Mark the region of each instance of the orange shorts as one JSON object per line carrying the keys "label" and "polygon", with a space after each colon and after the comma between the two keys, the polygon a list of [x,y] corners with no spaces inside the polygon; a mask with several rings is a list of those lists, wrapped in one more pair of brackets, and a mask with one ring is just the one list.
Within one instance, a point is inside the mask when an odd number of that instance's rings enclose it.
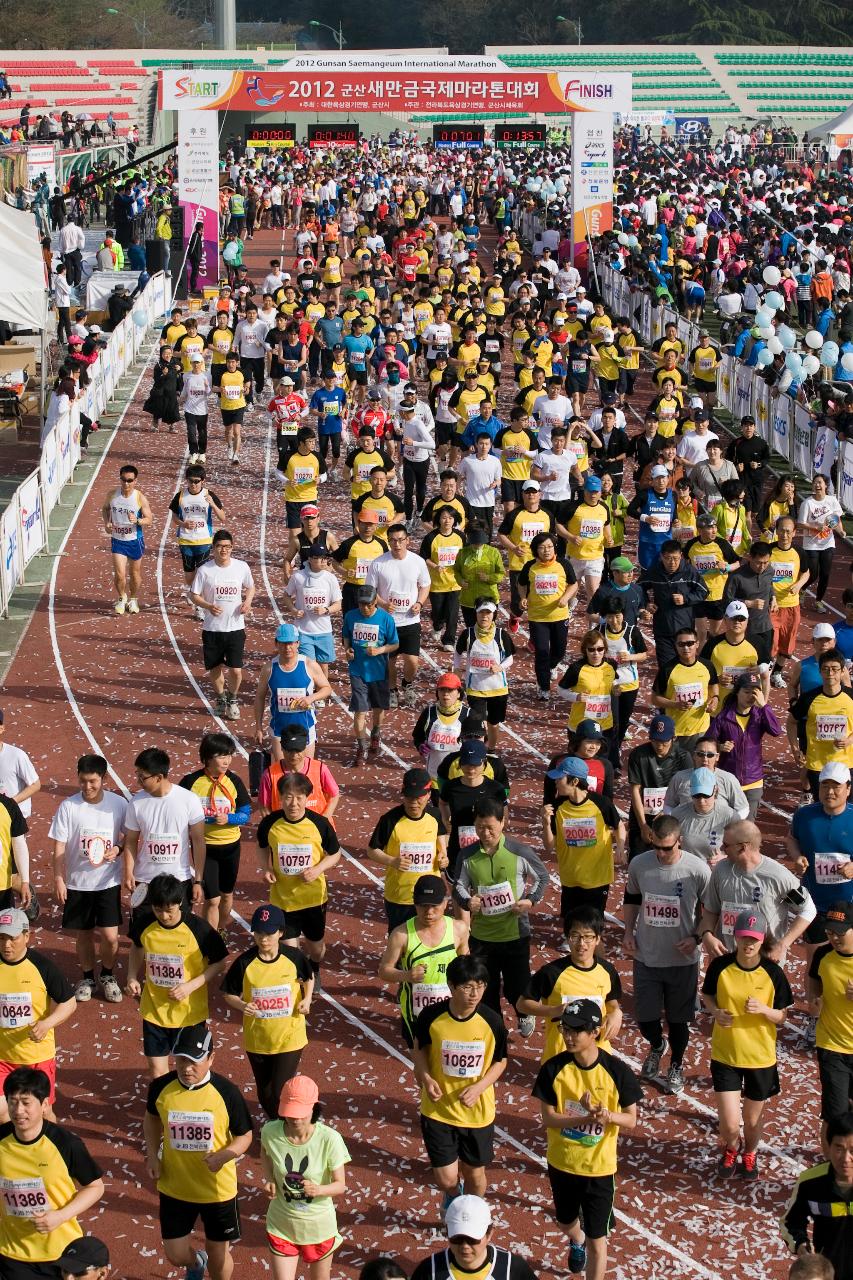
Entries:
{"label": "orange shorts", "polygon": [[340,1237],[333,1237],[321,1242],[308,1244],[296,1244],[289,1240],[272,1234],[268,1230],[267,1238],[271,1251],[279,1256],[288,1257],[300,1257],[307,1265],[321,1260],[334,1251],[340,1242]]}
{"label": "orange shorts", "polygon": [[770,615],[774,634],[771,656],[776,657],[778,653],[785,657],[791,657],[795,652],[801,612],[800,605],[778,609]]}
{"label": "orange shorts", "polygon": [[2,1091],[6,1078],[19,1067],[24,1066],[44,1072],[48,1077],[50,1084],[49,1100],[52,1105],[56,1099],[56,1059],[51,1059],[33,1063],[12,1063],[0,1061],[0,1091]]}

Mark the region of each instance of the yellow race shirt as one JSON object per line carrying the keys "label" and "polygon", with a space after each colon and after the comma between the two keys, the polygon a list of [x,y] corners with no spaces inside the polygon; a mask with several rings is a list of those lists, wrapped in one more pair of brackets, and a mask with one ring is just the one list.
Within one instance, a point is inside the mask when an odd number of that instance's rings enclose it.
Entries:
{"label": "yellow race shirt", "polygon": [[605,532],[610,522],[610,515],[608,509],[603,502],[590,503],[582,499],[574,509],[565,526],[571,536],[582,539],[580,544],[568,543],[569,554],[572,558],[584,560],[604,559],[605,550]]}
{"label": "yellow race shirt", "polygon": [[386,866],[383,896],[387,901],[403,905],[412,905],[414,885],[422,875],[442,875],[438,865],[438,838],[446,833],[440,815],[429,805],[419,819],[409,818],[402,803],[381,816],[369,840],[369,848],[380,850],[398,860],[398,864]]}
{"label": "yellow race shirt", "polygon": [[16,801],[0,794],[0,892],[10,889],[13,871],[12,842],[13,837],[26,835],[29,827]]}
{"label": "yellow race shirt", "polygon": [[614,700],[613,687],[617,679],[617,672],[613,663],[606,658],[599,666],[594,666],[583,658],[570,664],[560,682],[560,687],[580,695],[570,705],[568,727],[573,730],[585,719],[595,720],[605,732],[613,727],[613,706]]}
{"label": "yellow race shirt", "polygon": [[366,582],[371,562],[388,551],[385,543],[376,535],[367,542],[356,534],[343,542],[332,554],[335,561],[342,567],[346,583],[356,586]]}
{"label": "yellow race shirt", "polygon": [[613,847],[613,833],[619,825],[619,815],[610,801],[594,794],[590,794],[579,804],[575,804],[566,799],[559,804],[552,819],[560,880],[563,887],[599,888],[611,884],[614,876]]}
{"label": "yellow race shirt", "polygon": [[320,472],[320,460],[315,453],[302,454],[298,450],[289,455],[284,471],[285,480],[284,495],[285,502],[304,503],[316,501],[318,494],[318,483]]}
{"label": "yellow race shirt", "polygon": [[728,573],[727,565],[737,563],[738,559],[729,543],[718,536],[707,542],[703,542],[698,536],[686,544],[684,554],[703,579],[708,589],[707,601],[721,601]]}
{"label": "yellow race shirt", "polygon": [[816,1043],[819,1048],[849,1055],[853,1050],[853,1002],[847,996],[847,984],[853,980],[853,955],[838,954],[828,942],[815,950],[809,970],[809,976],[819,984],[822,1001],[816,1031]]}
{"label": "yellow race shirt", "polygon": [[566,620],[569,615],[569,604],[559,603],[568,586],[576,582],[574,571],[566,559],[555,558],[545,564],[537,559],[528,560],[519,574],[519,587],[527,589],[527,613],[531,622],[556,622]]}
{"label": "yellow race shirt", "polygon": [[203,354],[205,347],[205,340],[203,335],[186,333],[179,342],[178,353],[181,359],[183,372],[190,373],[192,366],[192,355],[197,354]]}
{"label": "yellow race shirt", "polygon": [[226,371],[222,375],[220,385],[220,410],[225,411],[233,411],[247,407],[243,389],[245,380],[242,372],[237,370],[233,372]]}
{"label": "yellow race shirt", "polygon": [[653,685],[653,692],[679,703],[677,708],[667,707],[664,712],[674,720],[676,738],[687,737],[706,732],[710,723],[710,716],[706,708],[711,688],[717,686],[716,671],[703,659],[699,659],[691,665],[677,662],[667,671],[658,674]]}
{"label": "yellow race shirt", "polygon": [[230,329],[216,327],[210,331],[207,337],[207,347],[212,350],[211,364],[221,366],[225,364],[227,354],[233,347],[234,332]]}
{"label": "yellow race shirt", "polygon": [[312,975],[310,964],[302,951],[281,943],[277,957],[269,961],[262,959],[254,945],[236,959],[227,972],[222,984],[222,991],[257,1006],[259,1013],[243,1015],[243,1044],[248,1053],[275,1054],[300,1050],[307,1044],[306,1018],[297,1011]]}
{"label": "yellow race shirt", "polygon": [[465,544],[462,536],[455,532],[448,535],[436,531],[426,536],[419,552],[424,559],[433,562],[428,565],[431,593],[442,593],[459,591],[459,584],[454,574],[453,567],[459,552]]}
{"label": "yellow race shirt", "polygon": [[731,694],[733,681],[744,672],[758,670],[758,655],[754,646],[746,638],[737,645],[732,645],[725,639],[716,640],[712,636],[706,645],[702,655],[716,672],[720,686],[720,694],[721,702],[726,700]]}
{"label": "yellow race shirt", "polygon": [[703,993],[713,998],[719,1007],[733,1014],[733,1024],[726,1028],[714,1022],[711,1040],[711,1059],[734,1067],[757,1069],[772,1067],[776,1062],[777,1027],[760,1014],[745,1012],[746,1001],[752,996],[772,1009],[784,1009],[793,1005],[793,996],[786,976],[778,965],[763,957],[755,967],[747,969],[741,966],[734,952],[714,958],[709,964],[702,988]]}
{"label": "yellow race shirt", "polygon": [[451,1014],[449,1000],[425,1008],[415,1021],[414,1040],[418,1047],[426,1051],[429,1074],[441,1085],[442,1097],[434,1103],[425,1090],[421,1091],[420,1111],[423,1116],[451,1125],[469,1128],[480,1128],[493,1124],[495,1117],[494,1086],[487,1087],[472,1106],[465,1106],[460,1099],[461,1094],[485,1075],[494,1062],[504,1060],[507,1055],[507,1033],[502,1018],[483,1003],[468,1018],[460,1019]]}
{"label": "yellow race shirt", "polygon": [[530,478],[531,466],[531,459],[528,455],[534,450],[533,439],[526,430],[518,431],[508,427],[499,431],[495,437],[494,448],[500,452],[501,470],[502,478],[522,481]]}
{"label": "yellow race shirt", "polygon": [[163,1130],[161,1170],[156,1189],[163,1194],[186,1202],[208,1204],[228,1202],[237,1195],[237,1168],[235,1160],[229,1160],[215,1173],[209,1169],[205,1158],[209,1153],[219,1151],[234,1138],[250,1132],[252,1127],[248,1109],[239,1088],[223,1076],[211,1072],[206,1082],[192,1088],[184,1087],[174,1071],[152,1080],[148,1087],[147,1113],[159,1119]]}
{"label": "yellow race shirt", "polygon": [[776,603],[779,609],[796,607],[800,602],[800,594],[791,590],[792,586],[800,577],[802,573],[801,557],[793,546],[786,551],[782,551],[778,546],[774,545],[770,557],[770,565],[773,576],[773,586]]}
{"label": "yellow race shirt", "polygon": [[209,1015],[208,988],[206,983],[182,1000],[173,999],[170,994],[172,989],[201,976],[209,966],[225,959],[227,952],[222,936],[203,919],[189,913],[174,926],[167,926],[159,922],[150,910],[142,909],[134,913],[129,930],[130,940],[144,952],[144,975],[140,1011],[143,1019],[161,1027],[176,1028],[206,1022]]}
{"label": "yellow race shirt", "polygon": [[[565,1004],[578,997],[592,999],[599,1006],[603,1018],[608,1007],[615,1007],[622,998],[621,980],[615,968],[607,960],[596,960],[588,969],[578,965],[569,956],[548,963],[534,975],[525,995],[528,999],[554,1006],[556,1018]],[[545,1038],[541,1058],[542,1063],[565,1051],[565,1043],[558,1021],[548,1020],[545,1025]],[[598,1045],[607,1052],[611,1052],[611,1046],[601,1033]]]}
{"label": "yellow race shirt", "polygon": [[567,1128],[547,1130],[547,1163],[562,1171],[583,1177],[602,1177],[614,1175],[617,1167],[617,1144],[619,1128],[612,1123],[604,1124],[589,1115],[581,1100],[588,1092],[593,1102],[612,1112],[620,1111],[642,1100],[642,1091],[638,1079],[625,1063],[601,1049],[592,1066],[584,1067],[576,1062],[574,1055],[564,1051],[541,1065],[533,1090],[533,1096],[567,1116]]}
{"label": "yellow race shirt", "polygon": [[509,569],[520,571],[526,563],[533,559],[530,544],[535,536],[542,532],[554,532],[554,520],[551,513],[542,509],[531,512],[522,507],[514,510],[505,516],[498,530],[511,541],[515,549],[509,555]]}
{"label": "yellow race shirt", "polygon": [[[42,1041],[36,1042],[29,1037],[30,1028],[48,1015],[52,1004],[56,1006],[74,998],[74,989],[61,973],[52,960],[36,950],[28,949],[22,959],[15,964],[0,960],[0,1061],[17,1065],[29,1065],[55,1058],[55,1032],[51,1029]],[[0,910],[0,930],[3,915]]]}
{"label": "yellow race shirt", "polygon": [[832,696],[826,695],[820,686],[800,696],[791,707],[792,717],[804,728],[806,768],[811,771],[820,771],[826,763],[837,761],[849,766],[853,764],[853,746],[841,745],[853,736],[853,698],[843,686],[839,693]]}
{"label": "yellow race shirt", "polygon": [[269,854],[271,868],[277,878],[270,890],[270,902],[284,910],[290,912],[324,904],[327,899],[327,883],[324,873],[308,883],[304,878],[304,873],[328,856],[338,852],[340,847],[334,828],[324,816],[307,810],[303,818],[295,823],[289,822],[282,810],[275,810],[262,820],[257,835],[259,848]]}
{"label": "yellow race shirt", "polygon": [[33,1221],[34,1215],[63,1208],[77,1195],[78,1187],[89,1186],[103,1175],[79,1137],[62,1127],[45,1119],[39,1137],[29,1143],[17,1140],[12,1123],[0,1125],[0,1256],[33,1266],[54,1263],[72,1241],[82,1236],[83,1231],[77,1219],[71,1218],[47,1233],[40,1232]]}
{"label": "yellow race shirt", "polygon": [[199,796],[205,815],[205,839],[207,846],[215,848],[237,844],[240,840],[240,826],[232,823],[221,824],[212,820],[220,815],[229,817],[241,809],[251,810],[251,799],[245,785],[237,774],[228,771],[219,778],[214,779],[201,769],[182,778],[179,785]]}

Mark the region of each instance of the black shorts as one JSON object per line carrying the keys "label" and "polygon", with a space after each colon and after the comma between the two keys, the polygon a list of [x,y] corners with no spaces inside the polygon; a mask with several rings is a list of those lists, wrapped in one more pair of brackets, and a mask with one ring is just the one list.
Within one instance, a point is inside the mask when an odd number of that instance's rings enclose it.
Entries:
{"label": "black shorts", "polygon": [[549,1164],[548,1171],[557,1222],[566,1226],[573,1224],[582,1216],[585,1235],[592,1239],[606,1238],[611,1228],[615,1195],[615,1175],[593,1176],[579,1176],[560,1170]]}
{"label": "black shorts", "polygon": [[821,1086],[821,1118],[828,1123],[848,1114],[853,1106],[853,1055],[818,1047],[817,1052],[818,1069]]}
{"label": "black shorts", "polygon": [[204,1203],[188,1202],[171,1197],[161,1192],[159,1196],[159,1218],[162,1237],[164,1241],[181,1239],[192,1234],[197,1220],[201,1218],[205,1237],[208,1241],[234,1243],[240,1240],[241,1232],[238,1197],[224,1202]]}
{"label": "black shorts", "polygon": [[469,709],[480,719],[491,725],[500,725],[506,720],[508,705],[508,694],[485,696],[473,694],[469,694],[467,698]]}
{"label": "black shorts", "polygon": [[420,655],[421,639],[421,626],[420,622],[397,627],[398,637],[398,652],[403,655],[416,656]]}
{"label": "black shorts", "polygon": [[238,878],[241,848],[240,838],[226,845],[207,845],[204,871],[202,879],[205,900],[217,898],[222,894],[232,894]]}
{"label": "black shorts", "polygon": [[765,632],[761,632],[757,634],[748,634],[747,638],[756,650],[759,664],[768,663],[771,661],[771,652],[774,632],[770,630]]}
{"label": "black shorts", "polygon": [[421,1130],[431,1168],[445,1167],[459,1161],[472,1168],[483,1168],[493,1161],[494,1124],[476,1128],[452,1125],[420,1115]]}
{"label": "black shorts", "polygon": [[211,544],[194,546],[186,545],[179,546],[184,573],[194,573],[198,568],[209,560],[211,553]]}
{"label": "black shorts", "polygon": [[403,904],[384,899],[384,906],[389,934],[396,928],[416,917],[416,908],[411,904]]}
{"label": "black shorts", "polygon": [[390,688],[388,679],[369,682],[350,674],[351,694],[348,709],[352,712],[367,712],[373,710],[388,710],[390,706]]}
{"label": "black shorts", "polygon": [[207,672],[222,665],[231,669],[242,669],[246,635],[244,628],[238,630],[225,632],[217,632],[204,629],[202,633],[203,655],[204,668]]}
{"label": "black shorts", "polygon": [[515,503],[519,506],[522,504],[522,485],[525,481],[513,479],[501,478],[500,492],[502,502],[511,501]]}
{"label": "black shorts", "polygon": [[301,529],[301,518],[300,513],[303,507],[310,504],[313,500],[306,499],[303,501],[295,502],[285,501],[287,528],[290,530],[297,530]]}
{"label": "black shorts", "polygon": [[292,911],[285,911],[285,922],[282,936],[286,939],[298,939],[301,935],[311,942],[321,942],[325,936],[327,903]]}
{"label": "black shorts", "polygon": [[0,1255],[0,1280],[62,1280],[62,1270],[58,1263],[38,1262],[25,1262]]}
{"label": "black shorts", "polygon": [[61,922],[63,929],[88,931],[98,928],[118,927],[122,922],[121,893],[121,884],[100,890],[88,891],[68,889]]}
{"label": "black shorts", "polygon": [[580,375],[570,372],[566,378],[566,390],[569,395],[576,394],[584,394],[588,392],[589,388],[589,374]]}
{"label": "black shorts", "polygon": [[222,410],[221,415],[222,421],[224,426],[238,425],[242,424],[245,411],[245,407],[229,410]]}
{"label": "black shorts", "polygon": [[571,887],[561,886],[560,914],[564,922],[572,911],[579,906],[592,906],[604,913],[609,893],[610,885],[593,888]]}
{"label": "black shorts", "polygon": [[733,1066],[711,1059],[711,1072],[714,1091],[718,1093],[731,1092],[742,1093],[743,1097],[754,1102],[763,1102],[781,1092],[777,1065],[761,1068],[743,1068]]}
{"label": "black shorts", "polygon": [[808,943],[815,945],[821,944],[827,941],[825,922],[826,918],[825,914],[818,913],[812,921],[808,925],[802,937]]}
{"label": "black shorts", "polygon": [[454,426],[455,424],[437,421],[435,427],[435,438],[437,447],[449,444],[454,435]]}
{"label": "black shorts", "polygon": [[718,601],[707,601],[697,604],[694,608],[694,618],[699,619],[706,619],[710,621],[718,621],[723,619],[726,606],[722,600]]}
{"label": "black shorts", "polygon": [[368,386],[368,374],[366,368],[357,369],[352,366],[347,366],[347,375],[351,384],[355,385],[364,386]]}
{"label": "black shorts", "polygon": [[[164,1027],[143,1019],[142,1023],[143,1037],[143,1052],[148,1057],[167,1057],[171,1054],[178,1036],[183,1028],[179,1027]],[[196,1024],[196,1029],[201,1030],[206,1029],[206,1024]]]}
{"label": "black shorts", "polygon": [[11,888],[6,890],[0,891],[0,909],[12,907],[15,905],[15,893]]}

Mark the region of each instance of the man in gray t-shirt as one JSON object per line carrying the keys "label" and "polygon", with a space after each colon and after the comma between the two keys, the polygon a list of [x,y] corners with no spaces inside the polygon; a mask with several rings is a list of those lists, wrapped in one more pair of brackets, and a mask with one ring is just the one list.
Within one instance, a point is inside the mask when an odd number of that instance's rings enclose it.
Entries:
{"label": "man in gray t-shirt", "polygon": [[[682,849],[678,823],[672,815],[660,815],[650,822],[654,847],[630,861],[624,903],[624,950],[634,961],[634,1008],[639,1030],[650,1046],[641,1069],[641,1078],[652,1079],[660,1076],[661,1058],[671,1048],[670,1066],[662,1080],[672,1094],[683,1090],[682,1062],[689,1038],[689,1026],[695,1015],[699,967],[698,924],[702,903],[711,875],[706,861]],[[662,1014],[667,1020],[668,1039],[663,1035]]]}
{"label": "man in gray t-shirt", "polygon": [[689,785],[690,799],[674,808],[670,814],[679,824],[682,847],[712,865],[722,856],[721,851],[724,828],[737,817],[732,807],[718,794],[716,774],[705,767],[693,770]]}

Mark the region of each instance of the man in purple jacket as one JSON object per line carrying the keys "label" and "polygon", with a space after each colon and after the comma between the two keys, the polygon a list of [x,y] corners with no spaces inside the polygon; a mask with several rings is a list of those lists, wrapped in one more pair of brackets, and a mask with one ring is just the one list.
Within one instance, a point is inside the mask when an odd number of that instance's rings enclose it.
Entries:
{"label": "man in purple jacket", "polygon": [[762,794],[764,769],[762,754],[762,740],[765,735],[780,736],[783,730],[772,708],[767,703],[758,672],[747,672],[736,679],[733,688],[735,696],[729,699],[723,711],[712,719],[708,735],[717,738],[720,749],[720,767],[733,774],[741,784],[749,805],[749,819],[754,822]]}

